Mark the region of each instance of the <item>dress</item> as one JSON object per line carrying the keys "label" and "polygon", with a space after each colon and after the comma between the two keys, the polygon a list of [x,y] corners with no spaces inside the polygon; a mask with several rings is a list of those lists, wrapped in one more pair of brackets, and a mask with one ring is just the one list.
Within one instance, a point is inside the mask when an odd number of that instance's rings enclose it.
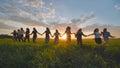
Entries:
{"label": "dress", "polygon": [[54,43],[57,44],[59,43],[59,37],[60,33],[54,33],[55,39],[54,38]]}
{"label": "dress", "polygon": [[76,34],[77,42],[78,45],[82,46],[82,38],[83,32],[80,32]]}

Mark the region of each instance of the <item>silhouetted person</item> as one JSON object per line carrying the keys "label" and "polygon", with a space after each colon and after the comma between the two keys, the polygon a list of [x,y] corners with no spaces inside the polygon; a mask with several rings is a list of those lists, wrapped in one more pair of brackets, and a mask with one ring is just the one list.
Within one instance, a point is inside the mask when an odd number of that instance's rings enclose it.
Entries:
{"label": "silhouetted person", "polygon": [[27,39],[29,43],[30,41],[30,34],[29,36],[30,32],[30,29],[28,28],[26,28],[25,36],[24,40],[26,43],[26,39]]}
{"label": "silhouetted person", "polygon": [[108,44],[109,38],[110,37],[114,37],[110,34],[111,33],[107,31],[107,28],[104,28],[102,33],[103,39],[105,44]]}
{"label": "silhouetted person", "polygon": [[17,41],[17,31],[15,30],[10,34],[13,34],[13,40],[16,41]]}
{"label": "silhouetted person", "polygon": [[71,32],[71,27],[68,26],[62,36],[65,34],[66,34],[66,42],[69,43],[71,42],[71,34],[74,34],[72,33]]}
{"label": "silhouetted person", "polygon": [[49,28],[47,26],[46,31],[41,35],[45,34],[45,43],[49,43],[50,38],[49,34],[50,35],[52,36],[52,35]]}
{"label": "silhouetted person", "polygon": [[20,33],[20,38],[22,41],[23,43],[24,39],[24,33],[25,33],[23,29],[24,28],[21,28]]}
{"label": "silhouetted person", "polygon": [[81,28],[80,28],[75,35],[77,39],[77,44],[80,46],[82,46],[82,36],[86,36],[84,37],[88,36],[83,33]]}
{"label": "silhouetted person", "polygon": [[99,33],[99,29],[97,28],[93,31],[95,32],[87,36],[94,35],[95,35],[95,41],[97,44],[101,44],[102,42],[101,37],[101,33]]}
{"label": "silhouetted person", "polygon": [[34,44],[37,38],[37,33],[41,35],[36,29],[37,28],[33,28],[33,30],[31,34],[30,35],[34,34],[33,35],[33,42]]}
{"label": "silhouetted person", "polygon": [[17,39],[20,43],[21,35],[20,30],[18,28],[17,33]]}
{"label": "silhouetted person", "polygon": [[59,38],[60,34],[58,30],[57,29],[53,36],[54,37],[55,35],[54,42],[56,44],[60,43],[59,42]]}

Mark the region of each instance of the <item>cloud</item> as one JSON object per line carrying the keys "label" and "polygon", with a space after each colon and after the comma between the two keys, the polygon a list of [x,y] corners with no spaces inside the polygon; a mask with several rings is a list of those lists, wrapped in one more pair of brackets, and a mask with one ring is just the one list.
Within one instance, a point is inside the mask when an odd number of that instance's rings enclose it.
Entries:
{"label": "cloud", "polygon": [[68,26],[71,26],[73,30],[75,30],[81,27],[78,27],[82,24],[88,23],[89,22],[94,19],[95,19],[95,14],[92,13],[91,15],[91,13],[87,15],[82,17],[83,18],[77,19],[72,19],[72,20],[65,18],[61,18],[62,21],[58,22],[52,22],[48,25],[51,26],[54,30],[55,28],[63,30]]}
{"label": "cloud", "polygon": [[9,24],[3,21],[5,20],[1,19],[0,20],[0,29],[4,29],[8,30],[12,29],[16,29],[16,27],[9,26]]}
{"label": "cloud", "polygon": [[[44,0],[10,0],[6,1],[2,3],[0,3],[0,17],[4,19],[6,19],[3,22],[0,23],[4,24],[6,21],[7,20],[8,20],[7,23],[7,24],[11,24],[12,22],[12,25],[7,25],[11,27],[13,24],[13,27],[16,27],[17,24],[20,24],[20,22],[22,26],[25,25],[32,26],[36,26],[51,27],[55,29],[58,28],[65,28],[66,26],[70,26],[74,28],[75,29],[79,28],[79,25],[89,22],[93,19],[95,18],[95,17],[94,13],[87,14],[87,15],[82,17],[78,19],[71,19],[73,20],[64,17],[58,16],[56,16],[56,12],[52,5],[52,3],[48,4],[50,3],[45,3]],[[50,19],[54,19],[53,20],[52,22],[47,21]],[[51,0],[53,1],[55,0]],[[15,24],[16,22],[16,25]]]}
{"label": "cloud", "polygon": [[8,20],[13,20],[18,21],[22,23],[24,21],[25,21],[24,24],[27,24],[26,20],[27,21],[28,21],[30,25],[32,23],[33,24],[32,22],[29,22],[29,20],[35,22],[34,24],[38,23],[38,24],[41,23],[45,23],[47,19],[52,18],[54,18],[55,14],[55,10],[51,5],[45,4],[46,3],[42,1],[44,0],[11,0],[9,1],[9,0],[0,4],[0,17],[10,19]]}
{"label": "cloud", "polygon": [[120,5],[115,5],[114,7],[118,10],[120,10]]}

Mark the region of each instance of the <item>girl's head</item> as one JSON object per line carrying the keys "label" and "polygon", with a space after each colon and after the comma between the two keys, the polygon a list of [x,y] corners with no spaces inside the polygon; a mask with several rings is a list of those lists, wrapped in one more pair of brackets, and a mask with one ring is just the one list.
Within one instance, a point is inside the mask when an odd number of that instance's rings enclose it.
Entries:
{"label": "girl's head", "polygon": [[36,28],[34,26],[33,31],[36,31]]}
{"label": "girl's head", "polygon": [[65,29],[67,30],[71,30],[71,27],[69,26]]}
{"label": "girl's head", "polygon": [[82,29],[80,27],[79,32],[82,32]]}
{"label": "girl's head", "polygon": [[19,28],[17,31],[20,32]]}
{"label": "girl's head", "polygon": [[47,26],[46,31],[50,31],[48,27]]}
{"label": "girl's head", "polygon": [[23,28],[20,29],[23,30]]}
{"label": "girl's head", "polygon": [[58,33],[58,30],[56,28],[56,33]]}
{"label": "girl's head", "polygon": [[82,31],[81,27],[77,32],[77,33],[82,32]]}
{"label": "girl's head", "polygon": [[105,28],[104,27],[103,32],[107,32],[107,28]]}
{"label": "girl's head", "polygon": [[93,31],[95,32],[99,32],[99,29],[97,28]]}
{"label": "girl's head", "polygon": [[27,31],[29,31],[29,28],[26,28]]}
{"label": "girl's head", "polygon": [[16,32],[16,30],[13,30],[13,32]]}

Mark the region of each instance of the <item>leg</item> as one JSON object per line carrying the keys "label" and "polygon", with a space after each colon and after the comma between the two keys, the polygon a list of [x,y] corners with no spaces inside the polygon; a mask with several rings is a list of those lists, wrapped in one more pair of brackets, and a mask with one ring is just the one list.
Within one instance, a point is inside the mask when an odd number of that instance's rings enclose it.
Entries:
{"label": "leg", "polygon": [[82,39],[80,39],[80,46],[82,46]]}
{"label": "leg", "polygon": [[95,38],[95,42],[98,44],[101,44],[102,43],[101,38]]}
{"label": "leg", "polygon": [[28,35],[28,42],[30,42],[30,37]]}

